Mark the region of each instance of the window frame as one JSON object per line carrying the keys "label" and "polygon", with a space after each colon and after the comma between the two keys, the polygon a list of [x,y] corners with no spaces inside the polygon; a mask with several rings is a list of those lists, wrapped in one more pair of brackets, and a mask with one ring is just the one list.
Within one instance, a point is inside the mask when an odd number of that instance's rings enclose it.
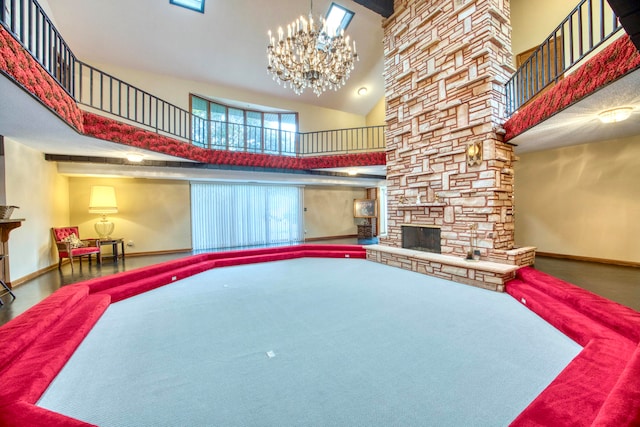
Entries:
{"label": "window frame", "polygon": [[192,7],[184,3],[179,0],[169,0],[169,3],[176,6],[180,7],[197,12],[204,14],[205,2],[205,0],[196,0],[200,2],[200,8],[198,8]]}
{"label": "window frame", "polygon": [[[191,116],[201,117],[193,114],[193,101],[196,99],[206,102],[206,121],[213,122],[211,118],[212,104],[219,106],[224,108],[225,121],[219,123],[225,123],[225,127],[224,138],[225,142],[224,147],[218,146],[212,146],[213,136],[212,127],[208,125],[205,134],[204,148],[219,149],[230,151],[239,151],[253,153],[262,153],[283,155],[297,155],[297,142],[299,130],[299,113],[292,111],[288,112],[268,110],[260,110],[249,108],[242,108],[235,105],[231,105],[196,94],[189,93],[189,105]],[[229,125],[238,125],[229,121],[229,109],[242,111],[243,121],[242,125],[244,129],[242,139],[242,143],[237,145],[238,150],[232,150],[230,145],[229,130]],[[254,125],[247,124],[248,113],[259,113],[261,123],[259,135],[260,139],[259,145],[259,149],[250,149],[248,145],[247,131],[247,127],[258,127]],[[282,132],[291,132],[283,130],[283,116],[293,116],[296,130],[291,133],[295,133],[293,152],[283,151],[283,141]],[[277,150],[273,150],[265,146],[265,129],[273,130],[277,132]],[[273,115],[277,115],[278,119],[278,129],[265,127],[265,114]],[[192,142],[194,141],[193,134],[193,118],[190,122],[190,138]],[[285,124],[289,124],[288,120]]]}
{"label": "window frame", "polygon": [[334,2],[332,2],[325,16],[325,20],[328,21],[333,9],[339,9],[344,11],[345,15],[336,29],[336,34],[331,37],[337,35],[340,30],[345,31],[351,22],[356,13],[350,10],[345,7]]}

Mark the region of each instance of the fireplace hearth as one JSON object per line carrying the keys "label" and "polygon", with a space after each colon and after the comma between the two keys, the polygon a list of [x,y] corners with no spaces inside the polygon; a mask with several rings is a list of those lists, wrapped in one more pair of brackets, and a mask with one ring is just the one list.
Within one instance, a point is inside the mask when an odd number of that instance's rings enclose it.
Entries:
{"label": "fireplace hearth", "polygon": [[441,254],[441,229],[438,227],[406,226],[401,226],[402,234],[402,248],[415,250]]}

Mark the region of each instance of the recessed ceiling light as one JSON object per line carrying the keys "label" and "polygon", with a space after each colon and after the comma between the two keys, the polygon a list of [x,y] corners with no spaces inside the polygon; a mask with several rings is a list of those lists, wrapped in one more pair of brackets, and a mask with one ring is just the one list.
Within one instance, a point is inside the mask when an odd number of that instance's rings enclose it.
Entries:
{"label": "recessed ceiling light", "polygon": [[362,87],[358,89],[357,94],[361,96],[367,94],[368,90],[366,87]]}
{"label": "recessed ceiling light", "polygon": [[138,163],[142,162],[144,157],[142,154],[136,153],[128,153],[126,156],[127,160],[130,162]]}
{"label": "recessed ceiling light", "polygon": [[616,108],[603,111],[598,114],[598,117],[602,123],[611,123],[620,122],[625,120],[629,118],[634,108],[628,107],[619,107],[621,108]]}

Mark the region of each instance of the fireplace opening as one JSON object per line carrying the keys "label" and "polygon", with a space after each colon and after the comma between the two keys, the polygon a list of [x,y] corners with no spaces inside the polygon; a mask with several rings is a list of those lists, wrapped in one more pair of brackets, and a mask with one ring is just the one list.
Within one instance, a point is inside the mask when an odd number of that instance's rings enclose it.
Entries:
{"label": "fireplace opening", "polygon": [[402,226],[402,247],[408,249],[416,250],[441,254],[441,229],[436,227],[404,226]]}

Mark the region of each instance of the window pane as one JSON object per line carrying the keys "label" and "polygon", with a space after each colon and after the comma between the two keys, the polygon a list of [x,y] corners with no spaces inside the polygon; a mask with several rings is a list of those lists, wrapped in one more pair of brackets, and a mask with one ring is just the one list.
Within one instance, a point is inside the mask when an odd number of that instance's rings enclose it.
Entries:
{"label": "window pane", "polygon": [[281,114],[281,150],[282,154],[295,155],[295,146],[297,127],[297,114]]}
{"label": "window pane", "polygon": [[[296,155],[297,135],[297,113],[266,113],[258,111],[231,107],[201,98],[192,95],[192,102],[191,109],[194,117],[192,126],[194,143],[203,147],[221,150],[243,151],[257,153],[265,153],[283,155]],[[207,106],[209,125],[202,121],[207,119]]]}
{"label": "window pane", "polygon": [[192,118],[192,138],[194,143],[204,147],[208,144],[207,125],[207,111],[208,101],[202,99],[194,96],[192,96],[192,104],[191,108],[193,117]]}
{"label": "window pane", "polygon": [[274,129],[279,129],[279,114],[275,113],[264,113],[264,126],[265,128]]}
{"label": "window pane", "polygon": [[246,135],[247,151],[252,152],[262,152],[262,113],[254,111],[247,111],[246,114],[247,125],[246,128]]}
{"label": "window pane", "polygon": [[326,16],[327,30],[330,36],[337,34],[341,30],[346,30],[352,19],[355,13],[347,9],[342,6],[332,3],[328,12]]}
{"label": "window pane", "polygon": [[211,142],[211,148],[216,149],[226,149],[226,132],[227,128],[226,121],[226,107],[220,104],[210,103],[210,107],[211,133],[212,137]]}
{"label": "window pane", "polygon": [[228,108],[228,149],[232,151],[244,150],[244,111],[239,109],[232,108]]}
{"label": "window pane", "polygon": [[204,13],[204,0],[170,0],[170,4],[178,5],[179,6],[192,10],[202,13]]}

